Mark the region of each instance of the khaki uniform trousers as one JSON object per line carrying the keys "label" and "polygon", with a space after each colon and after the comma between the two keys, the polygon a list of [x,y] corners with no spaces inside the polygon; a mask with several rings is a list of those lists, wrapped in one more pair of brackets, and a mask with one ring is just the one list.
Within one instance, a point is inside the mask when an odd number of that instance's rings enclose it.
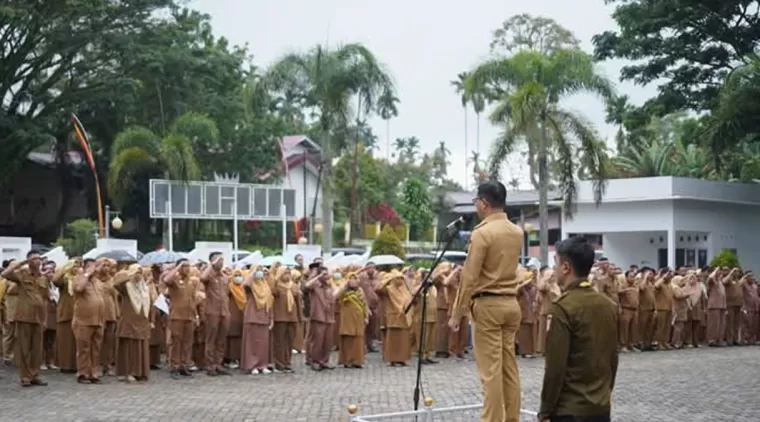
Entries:
{"label": "khaki uniform trousers", "polygon": [[[521,402],[519,373],[515,353],[515,338],[521,322],[521,312],[516,296],[485,296],[473,299],[471,306],[473,329],[473,353],[482,387],[484,398],[480,422],[518,422],[520,417],[520,408]],[[467,327],[460,327],[461,331]]]}

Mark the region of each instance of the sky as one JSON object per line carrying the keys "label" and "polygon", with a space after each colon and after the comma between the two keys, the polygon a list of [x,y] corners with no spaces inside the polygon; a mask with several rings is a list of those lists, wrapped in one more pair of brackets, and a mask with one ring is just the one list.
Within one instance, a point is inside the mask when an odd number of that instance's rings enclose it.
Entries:
{"label": "sky", "polygon": [[[611,16],[613,8],[605,5],[603,0],[534,0],[523,2],[500,0],[471,0],[467,2],[423,0],[374,2],[359,0],[193,0],[190,6],[210,15],[216,35],[227,37],[233,44],[248,44],[257,66],[265,67],[288,53],[305,51],[317,44],[332,46],[358,41],[372,50],[394,77],[400,101],[398,106],[399,116],[390,122],[390,131],[380,117],[369,120],[379,139],[381,156],[388,155],[387,140],[392,144],[395,138],[415,136],[420,139],[422,152],[432,152],[442,140],[451,152],[449,174],[450,178],[472,189],[472,163],[465,173],[465,158],[479,147],[480,157],[486,157],[500,130],[481,115],[479,144],[474,112],[469,109],[466,146],[464,116],[459,96],[450,83],[461,72],[471,69],[488,57],[492,32],[511,16],[524,13],[552,18],[575,34],[587,51],[592,51],[592,35],[617,28]],[[579,95],[565,101],[563,105],[582,114],[593,123],[603,138],[612,142],[616,129],[606,124],[603,104],[593,96]],[[618,91],[628,95],[633,103],[639,104],[656,94],[656,87],[618,83]],[[520,178],[525,186],[527,177],[526,163],[516,154],[505,164],[504,179]],[[600,73],[618,82],[622,60],[599,64]]]}

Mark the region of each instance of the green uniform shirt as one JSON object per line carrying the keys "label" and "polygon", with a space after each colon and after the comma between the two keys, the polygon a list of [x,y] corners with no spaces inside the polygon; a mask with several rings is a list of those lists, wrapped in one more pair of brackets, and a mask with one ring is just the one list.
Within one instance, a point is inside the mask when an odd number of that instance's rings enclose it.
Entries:
{"label": "green uniform shirt", "polygon": [[618,365],[617,341],[618,337],[618,316],[617,305],[602,294],[595,291],[587,281],[579,281],[570,285],[565,293],[560,296],[550,309],[546,345],[545,373],[541,397],[539,420],[547,419],[551,416],[574,416],[579,417],[609,415],[611,407],[611,397]]}

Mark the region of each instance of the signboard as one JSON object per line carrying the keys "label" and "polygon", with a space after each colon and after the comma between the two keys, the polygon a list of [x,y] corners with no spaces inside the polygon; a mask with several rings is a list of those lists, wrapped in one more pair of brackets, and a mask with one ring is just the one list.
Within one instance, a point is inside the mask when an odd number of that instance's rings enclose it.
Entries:
{"label": "signboard", "polygon": [[[260,221],[296,221],[296,190],[270,185],[215,182],[202,182],[194,181],[186,182],[155,179],[150,179],[150,218],[168,219],[171,212],[171,219],[255,220]],[[285,207],[285,215],[282,214],[283,203]]]}

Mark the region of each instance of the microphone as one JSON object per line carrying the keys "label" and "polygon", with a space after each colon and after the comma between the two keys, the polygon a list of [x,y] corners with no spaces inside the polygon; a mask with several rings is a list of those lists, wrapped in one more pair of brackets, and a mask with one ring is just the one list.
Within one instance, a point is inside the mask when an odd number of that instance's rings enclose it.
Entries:
{"label": "microphone", "polygon": [[467,224],[472,219],[472,215],[463,215],[448,224],[444,229],[448,232],[455,231],[459,231],[463,225]]}

